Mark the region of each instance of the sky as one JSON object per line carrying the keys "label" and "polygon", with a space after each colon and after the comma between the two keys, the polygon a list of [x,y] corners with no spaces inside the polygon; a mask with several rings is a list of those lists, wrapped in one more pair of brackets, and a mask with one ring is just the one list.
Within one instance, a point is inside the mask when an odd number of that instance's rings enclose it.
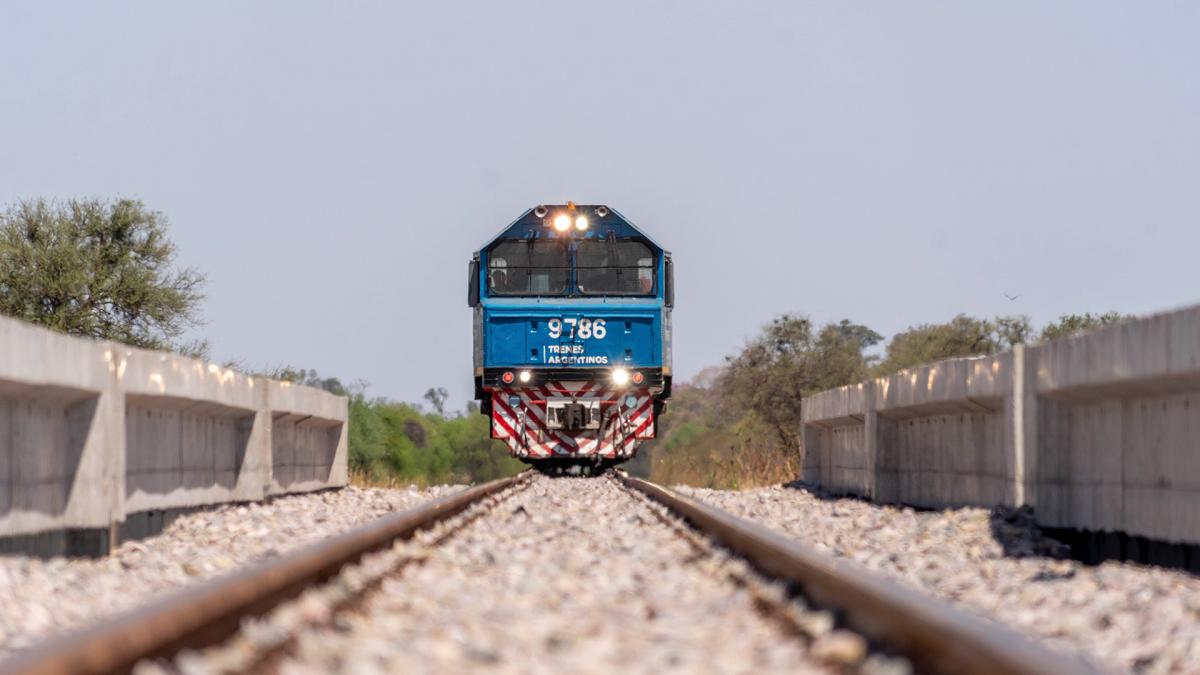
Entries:
{"label": "sky", "polygon": [[917,323],[945,321],[955,315],[1027,314],[1040,325],[1065,312],[1116,310],[1140,315],[1200,302],[1200,7],[1192,2],[503,2],[210,2],[6,2],[0,5],[0,206],[33,197],[132,197],[167,215],[181,262],[208,275],[205,323],[193,335],[210,339],[216,360],[236,359],[253,367],[287,364],[370,384],[369,394],[416,402],[431,386],[445,386],[458,406],[471,396],[471,313],[466,304],[466,268],[471,252],[532,205],[570,201],[612,205],[673,252],[676,264],[675,371],[683,380],[724,359],[779,312],[804,313],[821,322],[850,318],[889,336]]}

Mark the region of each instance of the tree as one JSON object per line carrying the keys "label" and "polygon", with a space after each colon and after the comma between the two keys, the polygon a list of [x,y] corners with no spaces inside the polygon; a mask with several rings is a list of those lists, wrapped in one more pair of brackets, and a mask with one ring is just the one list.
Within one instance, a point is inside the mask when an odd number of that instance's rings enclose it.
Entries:
{"label": "tree", "polygon": [[429,402],[435,413],[439,416],[445,416],[445,404],[448,397],[448,391],[443,387],[429,388],[424,395],[424,399]]}
{"label": "tree", "polygon": [[1043,328],[1040,335],[1041,342],[1077,335],[1092,329],[1126,320],[1131,317],[1114,311],[1110,311],[1103,314],[1094,315],[1090,313],[1076,314],[1063,314],[1059,319]]}
{"label": "tree", "polygon": [[1002,341],[997,332],[996,323],[961,314],[945,324],[924,324],[913,327],[894,336],[887,346],[885,357],[877,368],[877,374],[886,375],[911,367],[956,357],[991,354],[1001,350]]}
{"label": "tree", "polygon": [[1009,349],[1018,344],[1026,344],[1034,332],[1029,317],[1022,315],[1016,316],[997,316],[995,320],[996,334],[998,345],[1004,349]]}
{"label": "tree", "polygon": [[119,341],[142,348],[202,351],[203,347],[182,345],[176,341],[188,328],[198,325],[204,277],[192,268],[175,268],[176,247],[167,236],[167,220],[161,213],[147,210],[140,201],[124,199],[111,202],[96,199],[55,202],[39,199],[20,202],[0,214],[0,312],[74,335]]}
{"label": "tree", "polygon": [[836,328],[836,330],[844,336],[855,341],[860,345],[860,349],[865,349],[877,344],[883,340],[883,336],[866,326],[852,323],[847,319],[843,319],[835,326],[831,324],[830,327]]}
{"label": "tree", "polygon": [[799,445],[801,398],[811,393],[856,382],[866,377],[869,368],[861,350],[882,338],[866,327],[843,321],[838,324],[828,324],[816,331],[808,317],[783,315],[776,318],[737,355],[727,358],[727,366],[720,379],[721,388],[734,406],[753,413],[773,430],[786,447],[795,448]]}
{"label": "tree", "polygon": [[290,382],[319,389],[341,396],[350,395],[352,387],[346,387],[338,377],[321,378],[315,369],[297,369],[289,365],[270,367],[260,372],[252,372],[237,361],[226,365],[242,372],[250,372],[254,375]]}

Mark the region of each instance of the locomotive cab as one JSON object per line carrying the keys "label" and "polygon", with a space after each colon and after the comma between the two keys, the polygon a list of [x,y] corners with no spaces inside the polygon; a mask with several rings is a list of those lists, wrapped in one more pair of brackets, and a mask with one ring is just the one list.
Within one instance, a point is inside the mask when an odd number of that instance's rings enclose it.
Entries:
{"label": "locomotive cab", "polygon": [[633,458],[641,442],[655,436],[657,418],[671,392],[670,314],[673,304],[673,266],[670,254],[616,211],[604,206],[567,204],[531,208],[475,253],[470,264],[469,303],[474,311],[474,360],[475,392],[482,413],[491,417],[492,436],[505,441],[512,455],[532,463],[573,462],[611,463]]}

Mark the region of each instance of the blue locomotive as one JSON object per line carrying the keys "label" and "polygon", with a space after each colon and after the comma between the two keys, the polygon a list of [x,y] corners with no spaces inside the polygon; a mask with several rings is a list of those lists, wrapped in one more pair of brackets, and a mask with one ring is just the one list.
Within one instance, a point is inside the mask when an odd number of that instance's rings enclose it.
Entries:
{"label": "blue locomotive", "polygon": [[603,205],[540,205],[525,212],[479,250],[470,261],[469,303],[474,313],[474,390],[482,413],[490,417],[492,437],[506,441],[512,455],[533,464],[604,465],[632,459],[642,441],[655,437],[657,420],[671,391],[671,315],[673,304],[673,263],[669,253],[619,213]]}

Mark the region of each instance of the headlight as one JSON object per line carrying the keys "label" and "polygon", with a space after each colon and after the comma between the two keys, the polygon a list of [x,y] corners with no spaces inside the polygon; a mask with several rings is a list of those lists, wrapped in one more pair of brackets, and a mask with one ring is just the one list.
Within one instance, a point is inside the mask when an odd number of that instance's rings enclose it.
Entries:
{"label": "headlight", "polygon": [[612,371],[612,382],[618,386],[622,386],[628,383],[629,379],[629,372],[623,368],[617,368]]}
{"label": "headlight", "polygon": [[519,379],[521,383],[528,383],[531,379],[532,375],[529,370],[522,370],[519,374]]}
{"label": "headlight", "polygon": [[514,380],[514,375],[511,371],[507,371],[502,374],[501,379],[504,384],[511,384]]}
{"label": "headlight", "polygon": [[571,220],[569,216],[565,214],[559,214],[554,220],[554,228],[560,232],[565,232],[571,228]]}
{"label": "headlight", "polygon": [[643,373],[635,371],[632,375],[632,380],[634,384],[643,384],[645,377]]}
{"label": "headlight", "polygon": [[578,216],[575,220],[575,226],[577,230],[581,231],[585,231],[589,226],[588,219],[584,216]]}

